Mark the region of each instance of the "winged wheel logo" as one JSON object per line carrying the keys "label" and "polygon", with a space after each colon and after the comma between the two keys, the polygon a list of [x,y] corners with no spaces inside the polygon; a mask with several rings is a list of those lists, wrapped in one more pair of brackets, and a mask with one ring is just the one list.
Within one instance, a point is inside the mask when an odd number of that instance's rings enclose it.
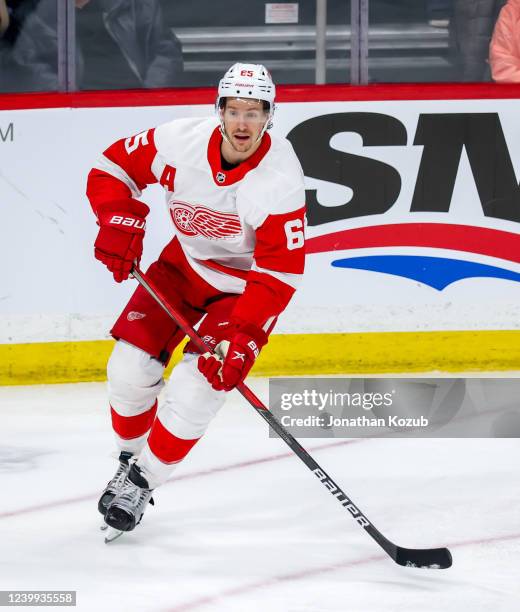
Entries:
{"label": "winged wheel logo", "polygon": [[211,240],[229,239],[239,235],[243,232],[238,215],[233,213],[224,213],[199,205],[194,206],[184,202],[175,201],[170,203],[170,214],[175,227],[183,234],[187,236],[202,236]]}

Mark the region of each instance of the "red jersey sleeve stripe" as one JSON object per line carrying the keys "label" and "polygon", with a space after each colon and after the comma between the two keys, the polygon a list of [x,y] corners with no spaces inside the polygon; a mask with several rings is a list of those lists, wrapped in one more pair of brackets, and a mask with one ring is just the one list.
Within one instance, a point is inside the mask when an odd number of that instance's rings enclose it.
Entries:
{"label": "red jersey sleeve stripe", "polygon": [[252,270],[248,275],[248,279],[245,291],[239,298],[232,313],[232,319],[235,318],[262,328],[270,318],[278,316],[286,307],[295,292],[294,288],[270,275],[261,273]]}
{"label": "red jersey sleeve stripe", "polygon": [[297,210],[282,214],[268,216],[260,227],[256,231],[256,244],[254,254],[254,258],[258,267],[283,273],[302,274],[304,270],[305,258],[304,234],[305,220],[305,206]]}
{"label": "red jersey sleeve stripe", "polygon": [[88,177],[86,194],[94,210],[97,215],[97,207],[101,204],[132,197],[131,191],[125,183],[111,175],[101,170],[95,168],[90,171]]}
{"label": "red jersey sleeve stripe", "polygon": [[152,164],[157,154],[157,151],[154,140],[154,128],[128,138],[117,141],[104,151],[104,155],[112,162],[120,167],[135,183],[140,190],[144,189],[147,185],[156,183],[157,179],[152,171]]}
{"label": "red jersey sleeve stripe", "polygon": [[260,267],[254,262],[251,270],[263,274],[271,276],[295,289],[298,287],[303,276],[302,274],[296,274],[284,272],[280,272]]}

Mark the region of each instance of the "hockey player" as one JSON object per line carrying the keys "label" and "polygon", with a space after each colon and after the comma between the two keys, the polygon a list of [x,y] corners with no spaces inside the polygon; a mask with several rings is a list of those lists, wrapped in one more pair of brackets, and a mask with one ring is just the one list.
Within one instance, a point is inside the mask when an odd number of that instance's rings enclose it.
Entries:
{"label": "hockey player", "polygon": [[216,350],[217,356],[202,355],[188,342],[181,362],[172,370],[160,414],[156,416],[157,398],[163,386],[163,370],[184,334],[158,305],[139,285],[111,331],[117,342],[108,363],[108,385],[112,424],[120,454],[118,470],[103,492],[98,507],[107,524],[120,531],[131,531],[139,522],[155,488],[164,482],[203,434],[225,400],[226,393],[244,380],[269,336],[278,317],[290,300],[304,270],[304,186],[302,169],[288,140],[269,136],[274,112],[275,86],[268,71],[261,65],[235,63],[219,83],[216,107],[217,118],[178,119],[112,144],[89,173],[87,193],[98,220],[99,231],[95,244],[95,257],[107,266],[118,283],[128,278],[134,263],[141,258],[148,206],[137,199],[147,184],[158,183],[164,187],[174,236],[146,273],[169,301],[193,326],[202,320],[198,333]]}

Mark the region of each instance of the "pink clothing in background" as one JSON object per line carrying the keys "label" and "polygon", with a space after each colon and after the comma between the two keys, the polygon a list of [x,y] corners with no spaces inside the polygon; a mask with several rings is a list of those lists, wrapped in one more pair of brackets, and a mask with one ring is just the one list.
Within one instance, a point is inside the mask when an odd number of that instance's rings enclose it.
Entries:
{"label": "pink clothing in background", "polygon": [[495,26],[490,46],[490,56],[489,61],[493,80],[497,82],[520,82],[520,0],[508,0],[507,4],[502,8]]}

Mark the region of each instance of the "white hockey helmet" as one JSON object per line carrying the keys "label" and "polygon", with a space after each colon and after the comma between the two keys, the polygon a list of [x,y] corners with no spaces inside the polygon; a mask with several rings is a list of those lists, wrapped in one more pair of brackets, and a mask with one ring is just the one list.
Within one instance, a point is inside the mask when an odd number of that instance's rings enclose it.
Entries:
{"label": "white hockey helmet", "polygon": [[269,72],[263,65],[257,64],[235,63],[227,71],[219,83],[216,104],[216,111],[221,123],[221,130],[225,138],[223,119],[220,111],[223,103],[223,99],[228,97],[266,101],[269,105],[269,110],[268,117],[260,135],[262,137],[266,129],[272,128],[272,120],[275,108],[274,100],[275,98],[275,85]]}

